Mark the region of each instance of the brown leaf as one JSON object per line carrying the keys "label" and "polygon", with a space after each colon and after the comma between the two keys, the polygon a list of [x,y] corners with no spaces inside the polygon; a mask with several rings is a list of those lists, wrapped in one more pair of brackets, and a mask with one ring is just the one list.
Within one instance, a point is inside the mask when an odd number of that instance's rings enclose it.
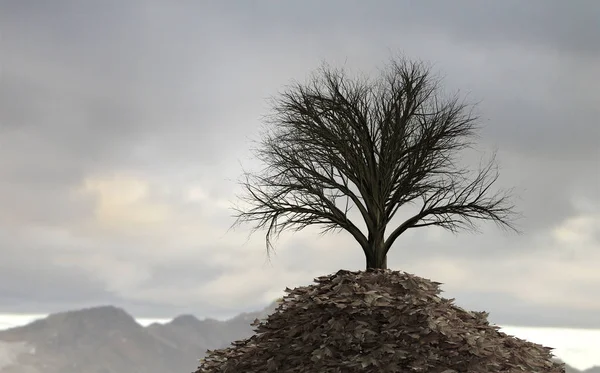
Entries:
{"label": "brown leaf", "polygon": [[280,372],[312,373],[407,372],[455,373],[460,372],[519,372],[564,373],[564,365],[552,361],[551,349],[506,335],[488,323],[486,312],[470,312],[454,305],[453,300],[439,297],[438,283],[399,271],[379,270],[356,272],[340,270],[336,274],[318,277],[313,285],[286,290],[287,294],[275,312],[265,321],[254,320],[257,334],[248,339],[233,343],[231,347],[212,351],[201,361],[197,373]]}

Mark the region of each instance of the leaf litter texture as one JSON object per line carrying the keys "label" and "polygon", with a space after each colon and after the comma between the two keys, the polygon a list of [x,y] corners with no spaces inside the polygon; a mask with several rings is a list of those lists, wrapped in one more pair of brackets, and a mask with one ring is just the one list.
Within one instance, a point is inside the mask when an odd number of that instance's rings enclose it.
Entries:
{"label": "leaf litter texture", "polygon": [[565,373],[564,364],[553,360],[552,349],[505,334],[487,321],[488,313],[468,311],[453,304],[454,299],[440,298],[439,283],[400,271],[376,269],[356,272],[341,270],[334,274],[316,278],[314,284],[293,289],[286,288],[286,293],[276,310],[263,321],[257,320],[253,323],[256,334],[249,338],[234,342],[227,349],[209,350],[195,373],[309,372],[322,373],[385,372],[419,372],[442,373],[475,372],[524,372]]}

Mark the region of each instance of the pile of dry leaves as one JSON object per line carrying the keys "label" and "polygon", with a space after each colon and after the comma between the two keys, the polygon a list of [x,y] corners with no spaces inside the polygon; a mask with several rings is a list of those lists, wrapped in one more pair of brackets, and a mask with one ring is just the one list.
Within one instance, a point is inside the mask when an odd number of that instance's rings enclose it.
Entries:
{"label": "pile of dry leaves", "polygon": [[372,270],[356,272],[341,270],[335,274],[315,279],[316,284],[289,290],[276,311],[263,322],[255,322],[257,334],[246,340],[234,342],[230,348],[208,351],[196,373],[307,372],[321,373],[332,372],[346,373],[359,372],[428,372],[435,373],[474,372],[564,372],[564,365],[553,361],[551,349],[506,335],[487,322],[487,312],[470,312],[452,304],[452,300],[441,298],[438,283],[402,272],[387,270]]}

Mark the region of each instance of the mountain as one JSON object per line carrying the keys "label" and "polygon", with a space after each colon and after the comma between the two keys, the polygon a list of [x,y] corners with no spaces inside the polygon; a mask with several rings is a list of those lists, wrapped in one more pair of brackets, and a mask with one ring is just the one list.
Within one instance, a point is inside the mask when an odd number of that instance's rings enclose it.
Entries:
{"label": "mountain", "polygon": [[[226,321],[210,319],[200,320],[191,315],[180,315],[167,324],[154,324],[144,327],[138,324],[134,318],[121,309],[111,306],[103,306],[54,314],[21,327],[0,331],[0,373],[188,373],[196,370],[199,358],[203,357],[206,350],[226,347],[233,341],[248,337],[254,333],[251,324],[256,318],[263,319],[275,309],[276,302],[261,311],[241,314]],[[585,371],[585,373],[600,373],[600,366]],[[566,366],[566,373],[581,373],[576,369]]]}
{"label": "mountain", "polygon": [[0,372],[4,373],[39,372],[62,372],[66,373],[85,372],[93,373],[124,372],[164,372],[170,369],[169,363],[174,359],[183,358],[183,353],[177,349],[161,342],[123,310],[109,306],[55,314],[22,327],[0,332],[0,340],[7,342],[5,348],[13,349],[20,344],[28,347],[27,353],[12,354],[12,366],[5,362]]}
{"label": "mountain", "polygon": [[580,371],[576,369],[565,364],[565,372],[568,373],[600,373],[600,367],[598,366],[593,367],[585,370],[584,371]]}
{"label": "mountain", "polygon": [[198,359],[202,357],[207,349],[221,348],[238,339],[246,338],[254,333],[250,324],[256,318],[263,318],[275,308],[274,304],[259,312],[243,314],[226,321],[220,321],[211,319],[199,320],[190,314],[177,317],[167,324],[153,324],[147,327],[140,326],[134,318],[121,309],[110,306],[105,306],[54,314],[21,327],[0,331],[0,373],[154,373],[177,372],[188,373],[194,371],[198,365]]}

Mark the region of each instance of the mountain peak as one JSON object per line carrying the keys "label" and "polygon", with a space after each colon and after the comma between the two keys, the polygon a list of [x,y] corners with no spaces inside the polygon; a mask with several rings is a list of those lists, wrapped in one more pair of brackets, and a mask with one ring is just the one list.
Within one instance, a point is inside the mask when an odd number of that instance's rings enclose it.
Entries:
{"label": "mountain peak", "polygon": [[170,323],[170,324],[177,325],[184,325],[182,326],[189,325],[195,325],[200,323],[200,320],[194,316],[190,314],[183,314],[185,315],[180,315],[174,318]]}
{"label": "mountain peak", "polygon": [[89,333],[93,331],[95,333],[104,333],[113,330],[130,330],[143,328],[132,316],[122,309],[114,306],[97,306],[88,308],[51,314],[45,318],[37,320],[27,325],[9,330],[1,333],[5,335],[9,332],[18,334],[21,331],[28,334],[31,333],[69,333],[79,331]]}
{"label": "mountain peak", "polygon": [[123,323],[123,322],[127,323],[132,322],[136,323],[135,319],[124,310],[114,306],[108,305],[98,306],[71,311],[62,312],[49,315],[47,319],[50,320],[64,320],[87,319],[105,320],[112,323],[116,322]]}

